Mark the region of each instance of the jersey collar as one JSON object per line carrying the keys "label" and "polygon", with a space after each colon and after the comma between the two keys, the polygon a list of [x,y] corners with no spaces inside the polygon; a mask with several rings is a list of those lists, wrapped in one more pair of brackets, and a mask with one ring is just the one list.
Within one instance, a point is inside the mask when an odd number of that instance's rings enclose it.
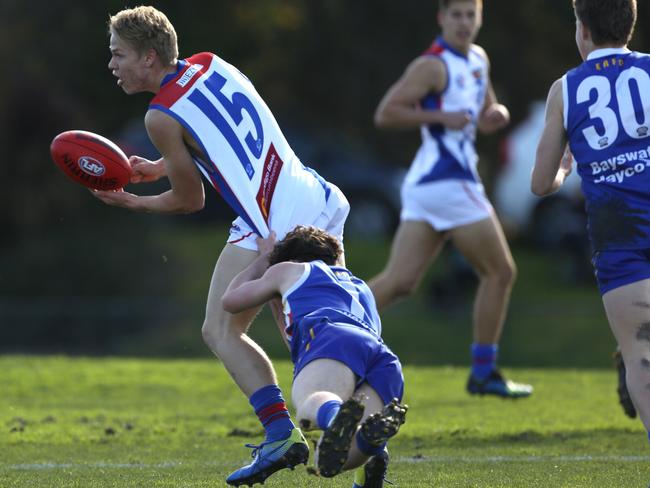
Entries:
{"label": "jersey collar", "polygon": [[185,60],[179,60],[177,63],[176,71],[167,75],[162,79],[161,83],[161,87],[170,81],[177,76],[180,71],[188,64]]}
{"label": "jersey collar", "polygon": [[442,36],[438,36],[436,40],[436,43],[443,47],[446,51],[447,50],[453,54],[464,59],[468,59],[469,56],[462,53],[451,46],[444,40]]}
{"label": "jersey collar", "polygon": [[586,60],[590,60],[608,56],[622,54],[626,54],[632,52],[625,47],[618,47],[616,48],[607,48],[597,49],[589,53]]}

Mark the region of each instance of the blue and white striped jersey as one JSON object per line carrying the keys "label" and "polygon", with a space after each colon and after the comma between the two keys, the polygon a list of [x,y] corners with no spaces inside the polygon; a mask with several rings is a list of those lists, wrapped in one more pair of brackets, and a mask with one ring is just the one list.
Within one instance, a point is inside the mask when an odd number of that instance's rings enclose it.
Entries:
{"label": "blue and white striped jersey", "polygon": [[442,93],[430,93],[420,102],[423,109],[450,111],[466,111],[472,119],[462,130],[451,130],[438,123],[421,127],[422,143],[406,177],[405,184],[414,185],[448,179],[459,179],[480,182],[477,170],[478,157],[475,150],[475,143],[478,120],[483,108],[488,85],[488,62],[477,48],[472,46],[467,56],[455,50],[439,37],[423,55],[436,56],[445,63],[447,74],[447,85]]}
{"label": "blue and white striped jersey", "polygon": [[202,155],[194,155],[194,162],[203,175],[242,219],[260,236],[266,237],[277,222],[279,213],[285,219],[293,213],[295,208],[313,208],[319,214],[331,191],[329,185],[313,170],[303,165],[290,146],[270,110],[253,85],[239,70],[214,54],[203,52],[178,62],[177,72],[169,75],[163,80],[160,91],[151,101],[149,109],[162,111],[176,119],[202,148]]}
{"label": "blue and white striped jersey", "polygon": [[282,298],[285,317],[287,338],[291,340],[294,328],[299,327],[302,320],[306,317],[313,319],[325,318],[335,323],[343,323],[358,326],[381,336],[381,324],[372,292],[365,282],[357,278],[346,268],[327,265],[321,261],[314,261],[309,263],[303,263],[305,269],[302,275],[290,289],[285,292]]}

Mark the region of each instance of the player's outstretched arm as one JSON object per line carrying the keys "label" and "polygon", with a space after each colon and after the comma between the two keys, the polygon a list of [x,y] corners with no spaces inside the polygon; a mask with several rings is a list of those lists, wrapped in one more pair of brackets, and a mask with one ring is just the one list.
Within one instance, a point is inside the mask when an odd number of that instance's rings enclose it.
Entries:
{"label": "player's outstretched arm", "polygon": [[567,145],[567,137],[563,121],[563,104],[562,81],[560,78],[551,86],[547,100],[545,126],[537,148],[535,164],[532,173],[531,190],[535,195],[543,196],[554,192],[562,185],[566,177],[570,174],[572,165],[572,158]]}
{"label": "player's outstretched arm", "polygon": [[415,59],[408,67],[400,79],[387,91],[376,110],[374,118],[375,125],[380,128],[393,129],[407,129],[432,124],[442,124],[451,129],[458,130],[463,128],[470,120],[470,116],[464,111],[447,112],[439,110],[424,110],[420,104],[422,99],[429,93],[441,93],[445,88],[447,81],[446,67],[440,59],[432,56],[422,56]]}
{"label": "player's outstretched arm", "polygon": [[261,277],[253,278],[261,269],[264,257],[260,256],[246,269],[233,279],[222,299],[223,309],[231,313],[236,313],[262,305],[274,298],[278,297],[300,278],[304,270],[304,265],[291,262],[284,262],[273,265],[264,272]]}
{"label": "player's outstretched arm", "polygon": [[[182,128],[179,123],[169,116],[157,110],[148,111],[145,121],[146,128],[152,141],[162,156],[161,160],[164,167],[164,172],[170,180],[171,189],[158,195],[148,196],[140,196],[126,192],[113,192],[99,191],[93,192],[94,196],[107,204],[137,211],[165,214],[174,214],[191,213],[202,209],[204,204],[204,190],[200,175],[184,143]],[[159,169],[160,162],[148,162]]]}
{"label": "player's outstretched arm", "polygon": [[168,177],[171,187],[169,191],[154,197],[148,202],[151,206],[150,211],[161,213],[189,213],[197,211],[203,208],[205,198],[203,185],[200,174],[196,167],[183,139],[183,128],[177,121],[170,116],[158,110],[150,110],[145,117],[145,125],[152,141],[162,156],[162,162],[164,166],[164,173]]}

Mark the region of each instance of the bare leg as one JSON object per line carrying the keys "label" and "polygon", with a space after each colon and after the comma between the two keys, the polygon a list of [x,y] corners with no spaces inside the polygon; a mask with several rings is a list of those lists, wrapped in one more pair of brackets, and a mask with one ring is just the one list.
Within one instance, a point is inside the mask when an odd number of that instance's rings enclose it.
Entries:
{"label": "bare leg", "polygon": [[437,232],[428,223],[415,221],[401,221],[393,241],[390,256],[385,269],[368,283],[374,295],[379,310],[383,309],[402,297],[413,293],[419,285],[428,267],[437,256],[442,248],[445,238],[444,234]]}
{"label": "bare leg", "polygon": [[646,279],[617,288],[603,295],[603,301],[611,328],[621,349],[627,372],[627,387],[646,430],[650,431],[650,280]]}
{"label": "bare leg", "polygon": [[512,285],[515,279],[516,271],[515,265],[500,224],[493,214],[491,217],[472,224],[456,228],[450,231],[451,237],[458,249],[468,260],[479,275],[480,280],[474,303],[474,341],[483,344],[497,344],[500,339],[509,301]]}
{"label": "bare leg", "polygon": [[[365,407],[363,417],[361,423],[366,420],[366,418],[375,413],[381,412],[384,406],[384,404],[377,392],[368,384],[364,383],[354,392],[354,397],[363,403]],[[359,450],[357,444],[354,440],[348,455],[348,459],[343,468],[343,470],[350,470],[362,465],[369,459],[368,455]]]}
{"label": "bare leg", "polygon": [[355,375],[345,364],[338,361],[327,359],[317,359],[306,365],[295,378],[292,389],[292,397],[296,412],[296,417],[301,427],[307,430],[318,429],[317,420],[317,414],[321,405],[330,400],[345,401],[353,396],[356,380]]}
{"label": "bare leg", "polygon": [[227,244],[223,250],[216,264],[209,291],[206,309],[206,316],[202,330],[204,341],[221,361],[243,393],[248,397],[264,386],[277,383],[275,372],[268,356],[246,333],[249,326],[259,309],[246,311],[238,314],[231,314],[222,309],[221,299],[231,280],[257,257],[258,253]]}
{"label": "bare leg", "polygon": [[278,298],[279,299],[274,299],[268,302],[268,305],[273,317],[279,332],[285,344],[289,350],[291,349],[285,333],[285,329],[286,327],[283,308],[282,304],[282,300]]}
{"label": "bare leg", "polygon": [[[382,411],[384,403],[374,389],[365,383],[355,391],[356,376],[344,363],[327,359],[319,359],[307,364],[295,379],[292,392],[293,402],[297,409],[296,417],[302,427],[309,430],[318,429],[317,416],[319,408],[327,401],[336,400],[342,402],[354,397],[365,406],[364,412],[359,425],[369,416]],[[370,457],[358,449],[356,442],[353,437],[347,459],[343,466],[343,470],[353,469],[365,463]],[[318,451],[315,458],[318,462]]]}

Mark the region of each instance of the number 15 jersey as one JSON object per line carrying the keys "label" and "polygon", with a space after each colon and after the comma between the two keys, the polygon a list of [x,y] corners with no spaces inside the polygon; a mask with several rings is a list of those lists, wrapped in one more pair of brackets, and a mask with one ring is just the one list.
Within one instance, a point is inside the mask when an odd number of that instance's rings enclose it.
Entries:
{"label": "number 15 jersey", "polygon": [[[163,111],[177,120],[187,131],[201,148],[201,154],[192,154],[195,163],[204,176],[243,220],[260,236],[266,237],[272,227],[272,216],[281,214],[281,220],[288,220],[293,213],[298,213],[308,222],[315,219],[321,212],[331,190],[330,185],[314,171],[304,166],[293,152],[271,112],[248,78],[231,65],[212,53],[203,52],[178,62],[178,71],[163,79],[160,90],[152,100],[149,108]],[[313,219],[305,215],[305,209],[315,209]]]}
{"label": "number 15 jersey", "polygon": [[650,56],[622,48],[608,48],[592,51],[583,64],[565,74],[562,79],[564,111],[564,124],[585,195],[589,234],[594,250],[617,250],[650,249]]}

